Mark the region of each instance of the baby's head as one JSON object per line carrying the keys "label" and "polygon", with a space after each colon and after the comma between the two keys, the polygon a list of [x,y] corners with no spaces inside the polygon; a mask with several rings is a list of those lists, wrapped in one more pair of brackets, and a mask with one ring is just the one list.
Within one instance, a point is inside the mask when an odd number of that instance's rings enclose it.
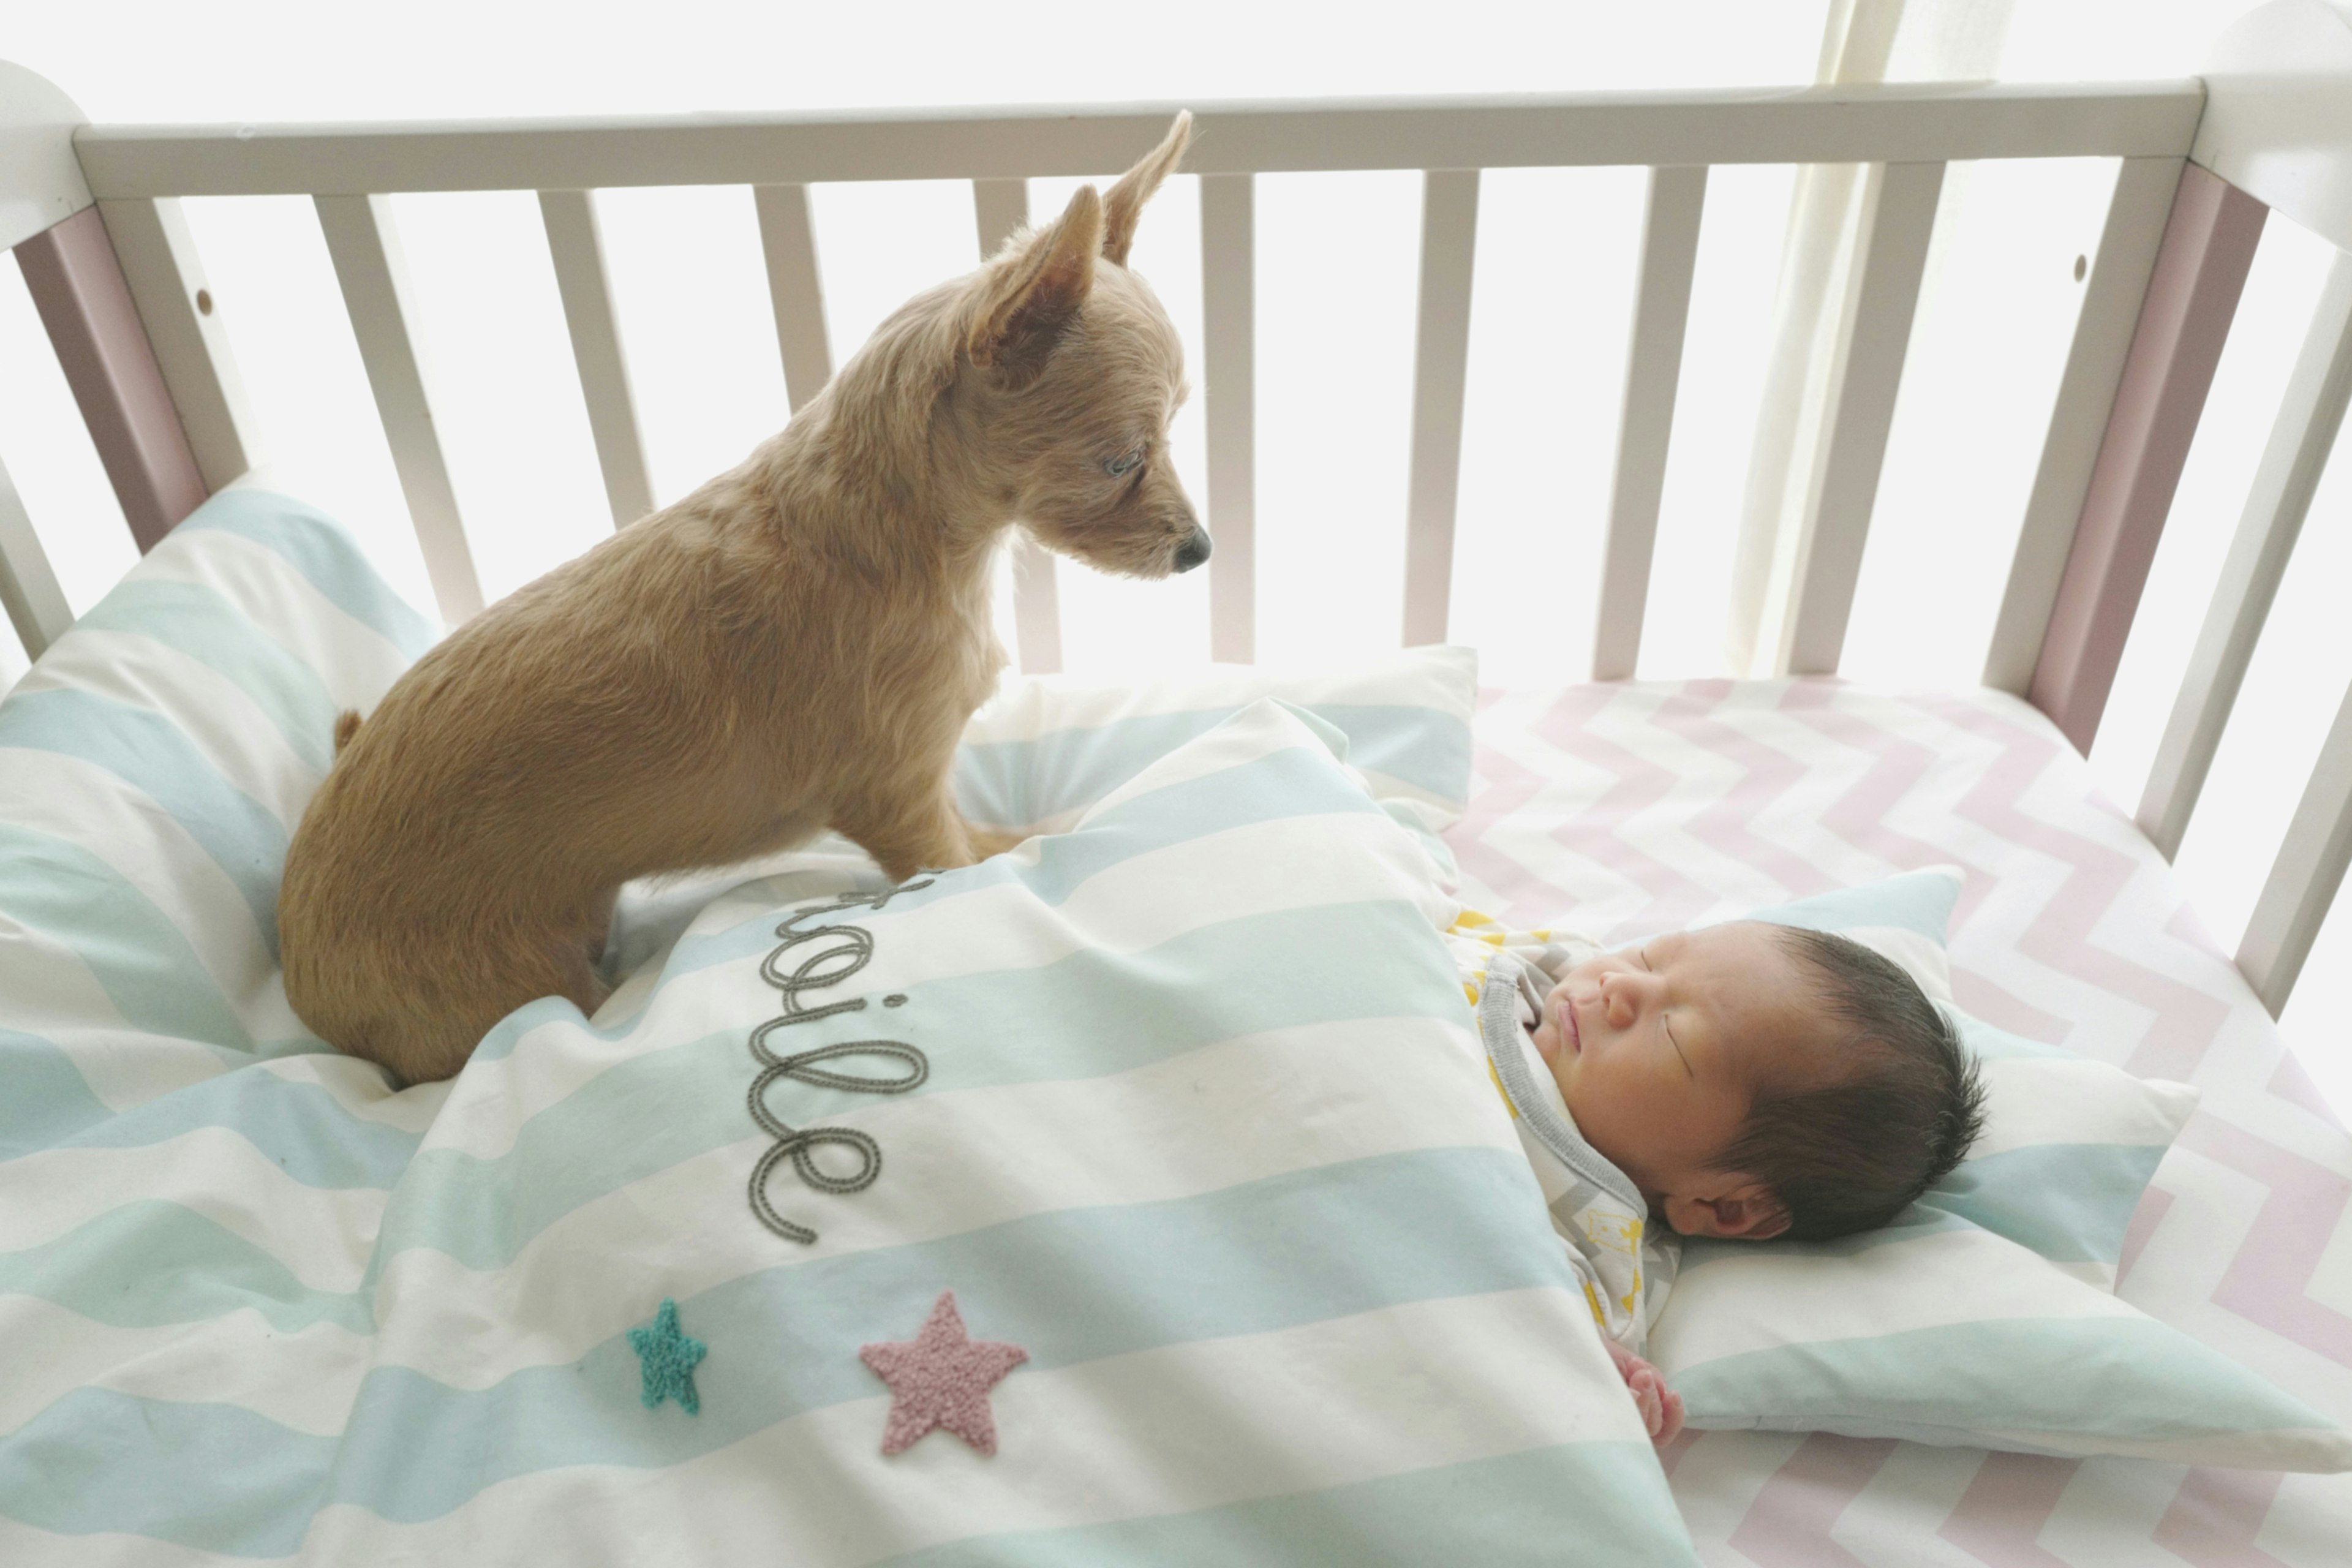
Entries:
{"label": "baby's head", "polygon": [[1533,1037],[1585,1139],[1630,1177],[1677,1233],[1751,1239],[1823,1239],[1884,1225],[1959,1162],[1981,1128],[1983,1089],[1949,1022],[1899,967],[1864,946],[1835,935],[1755,922],[1738,922],[1672,934],[1592,959],[1574,969],[1548,994]]}

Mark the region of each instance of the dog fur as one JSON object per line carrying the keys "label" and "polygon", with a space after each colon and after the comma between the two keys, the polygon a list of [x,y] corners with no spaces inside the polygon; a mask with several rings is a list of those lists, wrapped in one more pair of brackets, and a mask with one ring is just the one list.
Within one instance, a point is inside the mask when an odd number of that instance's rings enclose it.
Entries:
{"label": "dog fur", "polygon": [[992,562],[1015,523],[1050,548],[1118,574],[1154,578],[1200,563],[1209,545],[1165,452],[1168,426],[1184,393],[1181,344],[1155,295],[1125,265],[1141,206],[1182,156],[1190,119],[1181,115],[1161,144],[1103,195],[1083,186],[1052,225],[1017,235],[977,272],[919,297],[895,313],[819,395],[742,464],[493,605],[425,654],[366,719],[337,723],[338,757],[291,842],[278,911],[288,998],[321,1038],[416,1082],[452,1076],[495,1022],[530,999],[559,994],[592,1014],[608,993],[596,970],[619,885],[633,879],[738,863],[835,828],[867,850],[891,878],[972,863],[975,846],[950,788],[953,748],[1006,660],[991,626]]}

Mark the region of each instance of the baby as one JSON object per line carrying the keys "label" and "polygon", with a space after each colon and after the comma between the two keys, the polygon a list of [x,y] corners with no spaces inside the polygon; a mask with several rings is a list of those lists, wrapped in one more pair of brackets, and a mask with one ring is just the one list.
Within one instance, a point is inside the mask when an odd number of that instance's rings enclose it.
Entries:
{"label": "baby", "polygon": [[1823,1240],[1885,1225],[1958,1164],[1981,1129],[1983,1089],[1950,1022],[1899,966],[1853,940],[1799,928],[1745,921],[1679,931],[1612,952],[1547,931],[1516,937],[1467,911],[1448,934],[1478,1012],[1490,1064],[1618,1367],[1657,1442],[1679,1431],[1682,1403],[1639,1353],[1675,1265],[1675,1243],[1644,1237],[1646,1220],[1660,1219],[1674,1235],[1746,1240]]}

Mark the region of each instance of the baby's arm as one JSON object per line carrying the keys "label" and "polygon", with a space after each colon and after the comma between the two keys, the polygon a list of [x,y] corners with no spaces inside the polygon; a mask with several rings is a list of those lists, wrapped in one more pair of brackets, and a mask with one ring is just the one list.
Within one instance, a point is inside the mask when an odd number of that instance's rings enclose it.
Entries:
{"label": "baby's arm", "polygon": [[1662,1374],[1653,1365],[1603,1335],[1603,1341],[1618,1371],[1633,1397],[1654,1443],[1662,1446],[1677,1436],[1684,1421],[1683,1399],[1668,1388]]}

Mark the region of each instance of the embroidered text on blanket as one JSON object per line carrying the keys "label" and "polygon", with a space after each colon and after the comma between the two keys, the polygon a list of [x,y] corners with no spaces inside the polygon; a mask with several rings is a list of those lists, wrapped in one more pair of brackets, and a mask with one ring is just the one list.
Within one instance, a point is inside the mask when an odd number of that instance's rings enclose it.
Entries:
{"label": "embroidered text on blanket", "polygon": [[[806,1245],[817,1240],[817,1232],[778,1215],[767,1194],[768,1180],[778,1163],[788,1158],[804,1184],[824,1193],[846,1194],[864,1190],[879,1177],[882,1161],[880,1147],[871,1136],[854,1128],[836,1127],[795,1128],[774,1114],[766,1102],[767,1090],[779,1079],[787,1078],[815,1087],[878,1094],[906,1093],[929,1078],[928,1057],[912,1044],[877,1039],[840,1042],[779,1058],[769,1048],[767,1037],[781,1028],[867,1007],[862,996],[803,1007],[799,994],[841,984],[863,969],[873,955],[873,935],[864,928],[842,922],[803,928],[803,921],[862,906],[879,912],[896,894],[932,885],[927,877],[877,893],[845,892],[831,902],[797,911],[776,928],[781,942],[761,963],[761,975],[782,993],[783,1013],[752,1031],[750,1049],[762,1066],[747,1096],[751,1117],[778,1142],[762,1154],[749,1181],[749,1196],[754,1215],[778,1236]],[[904,1065],[905,1072],[894,1077],[866,1076],[815,1065],[847,1056],[892,1058]],[[855,1151],[859,1163],[855,1173],[840,1176],[824,1170],[813,1157],[815,1148],[828,1144]],[[787,955],[810,943],[824,943],[787,973]],[[895,994],[887,1001],[895,1006],[906,999]]]}

